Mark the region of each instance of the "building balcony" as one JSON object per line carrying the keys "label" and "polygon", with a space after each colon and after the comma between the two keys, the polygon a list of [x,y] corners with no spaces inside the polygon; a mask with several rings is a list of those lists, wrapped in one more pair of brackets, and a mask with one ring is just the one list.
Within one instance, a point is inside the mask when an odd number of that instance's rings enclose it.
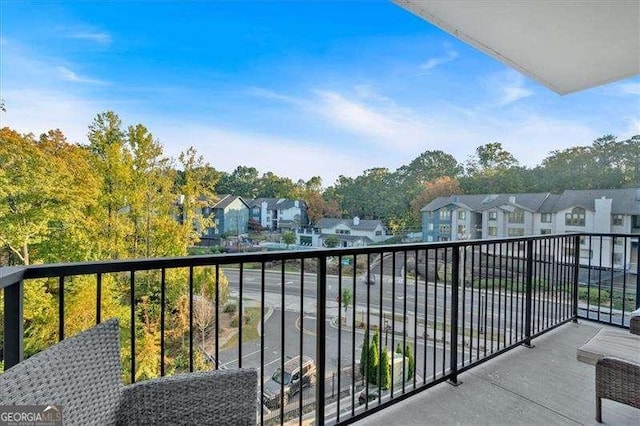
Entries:
{"label": "building balcony", "polygon": [[[639,276],[629,271],[621,274],[603,264],[581,265],[579,255],[581,233],[532,237],[319,250],[197,256],[0,268],[0,286],[3,290],[4,368],[10,368],[26,357],[111,316],[120,317],[123,379],[126,383],[189,371],[253,367],[258,368],[258,424],[314,422],[318,424],[344,424],[358,421],[389,424],[406,423],[591,423],[593,418],[593,367],[575,361],[575,350],[601,326],[629,327],[630,312],[638,307]],[[313,373],[297,392],[294,385],[270,383],[275,372],[291,368],[291,359],[313,361]],[[638,411],[614,408],[604,405],[604,420],[624,425]],[[617,234],[637,247],[638,235]],[[588,234],[595,244],[613,234]],[[637,267],[638,257],[628,252],[629,261]]]}

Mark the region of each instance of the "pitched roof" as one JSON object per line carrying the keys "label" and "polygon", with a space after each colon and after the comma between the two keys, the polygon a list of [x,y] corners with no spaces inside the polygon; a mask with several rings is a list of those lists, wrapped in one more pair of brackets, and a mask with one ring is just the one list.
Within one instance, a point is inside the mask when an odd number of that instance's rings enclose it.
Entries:
{"label": "pitched roof", "polygon": [[566,190],[560,195],[550,211],[555,212],[568,209],[574,207],[581,207],[591,211],[595,211],[595,200],[601,198],[612,199],[612,214],[623,214],[636,215],[640,214],[640,188],[625,188],[621,189],[604,189],[582,190]]}
{"label": "pitched roof", "polygon": [[473,211],[481,212],[489,209],[496,208],[506,205],[512,205],[519,206],[533,212],[544,213],[551,213],[575,207],[581,207],[591,211],[595,211],[595,199],[602,198],[612,199],[612,214],[626,214],[635,215],[640,214],[640,188],[625,188],[623,189],[566,190],[561,194],[542,193],[454,195],[446,197],[439,197],[429,203],[420,210],[424,212],[433,211],[449,206],[463,208]]}
{"label": "pitched roof", "polygon": [[267,210],[284,210],[295,207],[295,202],[298,201],[301,209],[305,203],[303,200],[297,200],[281,198],[256,198],[248,201],[248,206],[252,207],[256,206],[261,207],[262,203],[265,202],[267,203]]}
{"label": "pitched roof", "polygon": [[240,196],[236,196],[227,194],[228,195],[221,195],[219,200],[212,207],[212,208],[217,209],[223,209],[227,208],[230,204],[239,199],[243,204],[248,207],[248,205]]}
{"label": "pitched roof", "polygon": [[537,211],[543,204],[551,194],[549,193],[525,193],[515,194],[483,194],[461,195],[454,195],[447,197],[439,197],[434,200],[421,209],[421,211],[434,211],[450,205],[478,212],[507,205],[515,205],[531,211]]}
{"label": "pitched roof", "polygon": [[379,226],[384,227],[382,221],[378,220],[368,220],[360,219],[358,224],[354,225],[353,219],[324,218],[322,218],[316,223],[315,227],[320,228],[331,228],[341,224],[351,229],[356,230],[361,230],[368,231],[375,230]]}

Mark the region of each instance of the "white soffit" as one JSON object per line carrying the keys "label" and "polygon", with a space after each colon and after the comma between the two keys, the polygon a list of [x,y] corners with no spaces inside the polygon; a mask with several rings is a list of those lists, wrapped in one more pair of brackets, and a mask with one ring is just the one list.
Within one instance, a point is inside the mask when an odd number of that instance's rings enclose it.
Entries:
{"label": "white soffit", "polygon": [[394,0],[395,3],[460,39],[529,76],[557,93],[567,94],[629,77],[640,73],[640,0],[591,0],[559,1],[541,0],[535,1],[457,0],[453,1],[433,0]]}

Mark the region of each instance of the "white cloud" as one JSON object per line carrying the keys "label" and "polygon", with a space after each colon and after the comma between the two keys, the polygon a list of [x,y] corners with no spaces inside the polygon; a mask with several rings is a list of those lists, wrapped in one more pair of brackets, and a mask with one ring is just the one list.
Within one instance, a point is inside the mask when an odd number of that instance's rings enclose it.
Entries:
{"label": "white cloud", "polygon": [[110,34],[105,32],[97,31],[79,31],[77,32],[69,33],[68,37],[75,39],[91,41],[100,44],[107,45],[112,42],[112,38]]}
{"label": "white cloud", "polygon": [[295,181],[316,176],[322,177],[324,186],[332,185],[340,174],[356,176],[369,166],[366,159],[349,149],[338,152],[323,147],[321,143],[307,140],[295,140],[280,136],[229,129],[215,125],[184,121],[174,123],[160,120],[156,118],[143,121],[164,146],[166,153],[174,157],[192,145],[196,147],[197,151],[214,167],[219,170],[230,172],[238,166],[243,165],[255,167],[261,174],[270,171],[278,175],[288,177]]}
{"label": "white cloud", "polygon": [[426,129],[417,117],[409,110],[396,107],[386,102],[376,104],[360,102],[356,99],[349,99],[345,95],[331,91],[315,90],[319,102],[314,103],[314,111],[323,117],[330,124],[389,149],[413,149],[424,141],[426,134]]}
{"label": "white cloud", "polygon": [[81,76],[72,71],[66,67],[62,66],[58,66],[56,69],[60,78],[66,81],[76,83],[103,84],[105,83],[100,80],[88,78],[88,77]]}
{"label": "white cloud", "polygon": [[439,66],[452,61],[458,57],[458,53],[453,50],[448,50],[444,56],[433,57],[427,60],[427,61],[420,65],[420,69],[424,71],[431,70]]}
{"label": "white cloud", "polygon": [[509,71],[506,76],[502,85],[500,88],[501,95],[498,101],[498,105],[506,105],[515,102],[533,95],[533,91],[528,89],[524,85],[524,77],[515,71]]}

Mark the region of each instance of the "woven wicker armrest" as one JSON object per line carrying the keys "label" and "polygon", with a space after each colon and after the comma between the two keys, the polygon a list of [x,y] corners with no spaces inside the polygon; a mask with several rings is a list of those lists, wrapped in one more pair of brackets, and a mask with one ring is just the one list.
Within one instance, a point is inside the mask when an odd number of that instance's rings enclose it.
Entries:
{"label": "woven wicker armrest", "polygon": [[609,399],[638,408],[640,408],[640,364],[615,358],[601,358],[596,365],[596,417],[597,421],[601,422],[601,398]]}
{"label": "woven wicker armrest", "polygon": [[178,424],[182,425],[213,424],[256,425],[256,412],[257,374],[254,369],[238,369],[186,374],[149,380],[126,386],[123,392],[118,417],[118,424]]}

